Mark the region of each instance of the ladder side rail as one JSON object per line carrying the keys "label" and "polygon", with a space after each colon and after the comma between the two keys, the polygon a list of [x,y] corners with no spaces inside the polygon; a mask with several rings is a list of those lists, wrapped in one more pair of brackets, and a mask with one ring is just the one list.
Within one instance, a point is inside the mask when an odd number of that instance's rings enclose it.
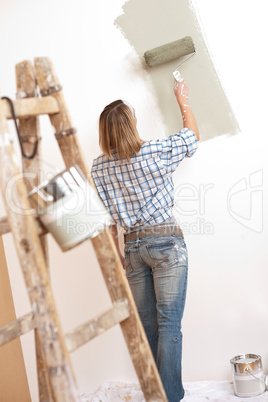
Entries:
{"label": "ladder side rail", "polygon": [[[37,100],[37,87],[33,65],[30,61],[26,60],[15,65],[17,96],[21,98],[14,105],[15,113],[19,120],[18,125],[24,151],[28,155],[32,154],[36,141],[38,141],[38,146],[35,156],[30,159],[26,159],[22,154],[22,170],[25,186],[28,192],[32,191],[32,186],[36,186],[39,184],[40,170],[41,169],[40,162],[41,153],[40,128],[39,116],[35,115],[32,107]],[[53,390],[39,333],[37,328],[34,328],[35,349],[39,397],[39,402],[54,402],[55,398]],[[41,236],[40,241],[47,268],[48,268],[48,253],[46,236]],[[40,108],[35,110],[40,114]],[[31,115],[27,117],[27,111]],[[24,112],[24,117],[22,112]],[[49,269],[48,274],[49,277]]]}
{"label": "ladder side rail", "polygon": [[[30,206],[25,185],[21,179],[21,173],[17,163],[17,156],[14,151],[12,143],[12,139],[7,122],[3,105],[4,101],[0,100],[0,183],[2,195],[14,241],[22,269],[23,274],[33,313],[34,313],[38,323],[38,330],[52,381],[55,397],[59,400],[68,402],[79,401],[76,385],[70,367],[69,360],[64,341],[50,285],[44,256],[39,238],[36,231],[34,217],[26,213],[31,209]],[[11,205],[15,198],[16,204],[16,208]]]}

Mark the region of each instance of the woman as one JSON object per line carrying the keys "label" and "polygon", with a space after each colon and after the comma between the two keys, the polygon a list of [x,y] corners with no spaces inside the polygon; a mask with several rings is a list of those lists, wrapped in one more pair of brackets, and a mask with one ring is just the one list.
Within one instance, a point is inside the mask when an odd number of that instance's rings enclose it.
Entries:
{"label": "woman", "polygon": [[[188,102],[189,87],[182,81],[174,83],[174,91],[181,113],[184,127],[180,132],[165,139],[142,141],[136,127],[137,121],[134,108],[127,102],[118,100],[105,107],[99,118],[99,141],[103,154],[93,161],[92,176],[100,197],[110,212],[116,224],[110,228],[130,286],[169,401],[174,402],[180,401],[184,395],[181,374],[181,355],[182,345],[181,322],[185,301],[187,282],[188,260],[187,251],[182,232],[175,220],[172,209],[174,202],[174,187],[171,175],[185,157],[190,157],[196,152],[199,135],[196,120]],[[118,242],[117,225],[125,229],[125,259],[120,252]]]}

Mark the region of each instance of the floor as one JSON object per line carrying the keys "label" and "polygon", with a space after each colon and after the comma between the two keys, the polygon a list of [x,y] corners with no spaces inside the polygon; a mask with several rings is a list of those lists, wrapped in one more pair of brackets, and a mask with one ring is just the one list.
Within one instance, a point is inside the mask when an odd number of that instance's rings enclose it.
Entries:
{"label": "floor", "polygon": [[[230,381],[202,381],[198,382],[184,383],[184,386],[187,391],[185,396],[182,402],[227,402],[231,401],[242,402],[257,402],[268,401],[268,391],[259,396],[248,398],[242,398],[234,395],[233,383]],[[104,382],[96,391],[94,394],[83,394],[81,398],[81,402],[117,402],[122,401],[145,402],[142,392],[138,384],[128,384],[121,382]]]}

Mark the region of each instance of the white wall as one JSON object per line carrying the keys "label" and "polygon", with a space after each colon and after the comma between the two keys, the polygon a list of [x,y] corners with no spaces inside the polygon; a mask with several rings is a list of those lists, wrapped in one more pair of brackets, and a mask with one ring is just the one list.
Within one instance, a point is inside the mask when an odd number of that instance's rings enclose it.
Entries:
{"label": "white wall", "polygon": [[[268,299],[266,288],[267,279],[267,216],[265,208],[267,197],[266,121],[267,65],[263,38],[267,35],[264,1],[256,0],[254,6],[242,0],[219,2],[211,0],[198,0],[197,4],[206,39],[224,88],[235,113],[242,132],[233,137],[223,136],[200,144],[198,152],[191,160],[185,161],[175,175],[176,195],[176,212],[184,228],[190,256],[188,296],[183,324],[184,336],[184,381],[228,379],[231,373],[229,359],[240,353],[258,353],[263,357],[264,369],[268,373],[268,354],[267,345],[268,325],[266,320]],[[2,94],[15,97],[14,64],[23,60],[39,56],[47,56],[51,58],[63,87],[68,106],[89,166],[99,153],[97,127],[98,116],[104,105],[117,98],[128,99],[135,107],[141,136],[146,139],[163,136],[163,127],[156,100],[149,91],[147,78],[134,51],[112,22],[120,14],[124,0],[101,0],[97,2],[52,0],[44,2],[37,0],[6,0],[1,2],[0,24],[1,42],[0,89]],[[64,332],[72,328],[109,307],[110,303],[90,241],[63,255],[54,241],[50,238],[50,253],[51,277]],[[102,381],[111,379],[137,381],[119,328],[114,328],[72,355],[73,362],[80,392],[93,392]],[[18,316],[30,310],[10,234],[4,237],[15,303]],[[42,119],[44,158],[61,168],[63,164],[51,130],[46,119]],[[37,401],[37,392],[32,334],[27,334],[22,339],[33,401]],[[205,97],[191,86],[191,96],[203,102]],[[0,216],[6,214],[1,207]]]}

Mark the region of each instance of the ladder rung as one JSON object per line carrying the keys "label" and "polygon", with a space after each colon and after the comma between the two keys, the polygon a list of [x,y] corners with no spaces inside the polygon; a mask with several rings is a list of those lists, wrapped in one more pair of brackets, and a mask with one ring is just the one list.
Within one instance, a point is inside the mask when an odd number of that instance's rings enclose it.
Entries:
{"label": "ladder rung", "polygon": [[[42,98],[31,98],[19,99],[13,100],[13,102],[16,118],[25,118],[45,114],[54,114],[59,112],[59,108],[58,103],[55,98],[51,96],[49,96]],[[5,103],[4,109],[4,113],[7,119],[11,119],[12,117],[10,107],[7,100],[3,100]]]}
{"label": "ladder rung", "polygon": [[[4,234],[10,233],[10,226],[7,217],[3,217],[1,218],[0,219],[0,236]],[[41,236],[47,233],[47,231],[40,223],[38,219],[35,220],[36,224],[37,232],[39,236]]]}
{"label": "ladder rung", "polygon": [[24,334],[25,334],[36,327],[36,322],[34,316],[35,315],[31,312],[17,319],[12,321],[5,325],[1,327],[0,328],[0,346],[2,346],[7,343]]}
{"label": "ladder rung", "polygon": [[79,326],[75,329],[65,335],[65,339],[67,348],[70,353],[74,351],[86,343],[90,340],[104,332],[129,317],[129,309],[126,300],[121,302],[117,302],[113,304],[113,307],[102,314],[83,324]]}
{"label": "ladder rung", "polygon": [[[65,339],[68,351],[71,352],[77,349],[90,340],[104,332],[129,317],[129,310],[126,301],[114,303],[113,307],[100,315],[85,323],[77,327],[77,328],[65,335]],[[0,328],[0,346],[1,346],[25,334],[38,326],[34,314],[31,312],[1,327]]]}

